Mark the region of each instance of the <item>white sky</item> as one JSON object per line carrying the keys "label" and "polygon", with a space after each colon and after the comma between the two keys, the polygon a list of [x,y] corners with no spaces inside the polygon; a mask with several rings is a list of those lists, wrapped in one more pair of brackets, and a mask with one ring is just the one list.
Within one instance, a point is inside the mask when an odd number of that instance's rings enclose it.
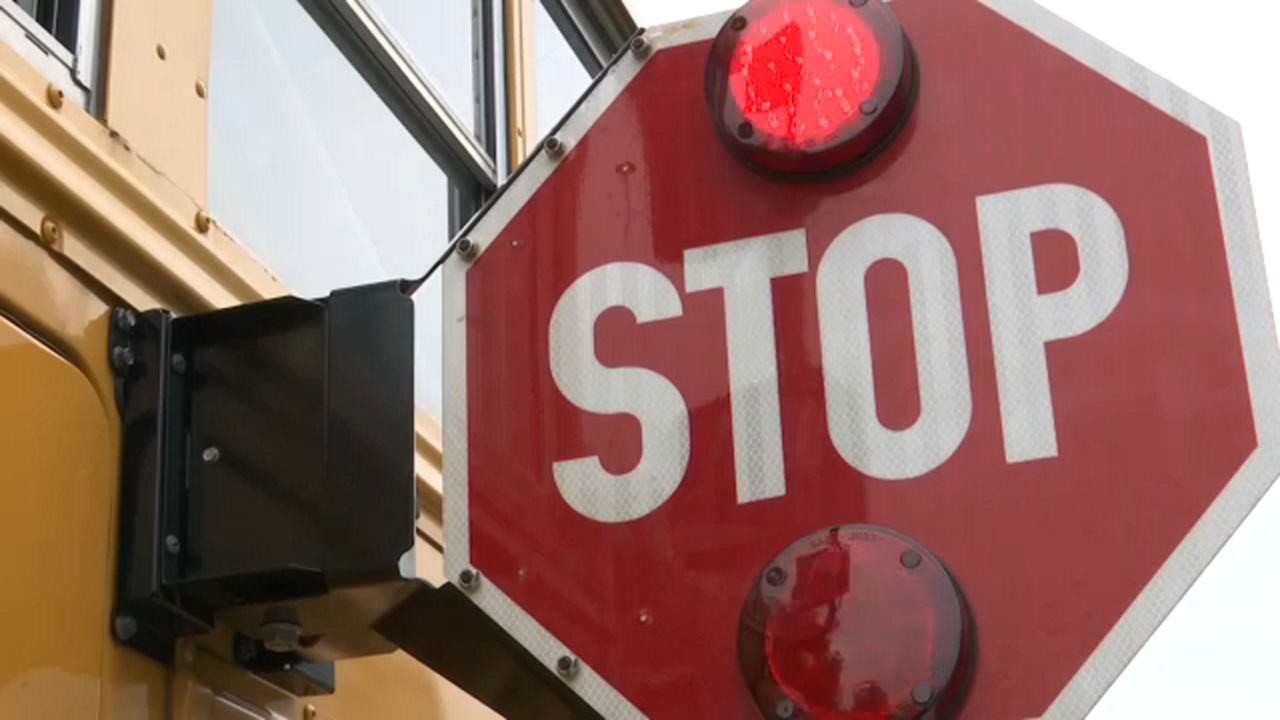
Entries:
{"label": "white sky", "polygon": [[[1280,490],[1266,497],[1090,716],[1091,720],[1280,717],[1270,693],[1280,671],[1276,649],[1280,647],[1280,564],[1274,561],[1280,545]],[[1141,63],[1240,121],[1244,130],[1274,306],[1280,306],[1280,216],[1273,201],[1280,189],[1280,101],[1272,76],[1280,67],[1280,47],[1274,32],[1280,9],[1262,0],[1041,0],[1041,4],[1109,43]],[[627,0],[640,24],[648,26],[735,7],[742,3],[722,0]]]}

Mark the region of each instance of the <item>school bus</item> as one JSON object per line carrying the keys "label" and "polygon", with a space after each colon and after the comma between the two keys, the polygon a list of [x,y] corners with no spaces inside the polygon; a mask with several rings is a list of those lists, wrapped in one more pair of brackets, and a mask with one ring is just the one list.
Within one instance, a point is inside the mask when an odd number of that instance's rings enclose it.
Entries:
{"label": "school bus", "polygon": [[[209,392],[216,371],[247,360],[225,350],[214,328],[234,316],[239,332],[258,332],[291,308],[337,315],[335,289],[418,275],[490,196],[636,28],[621,0],[4,0],[0,10],[0,467],[0,718],[216,719],[485,718],[538,706],[513,688],[519,662],[469,649],[483,631],[437,622],[430,608],[406,616],[377,642],[340,647],[317,661],[304,622],[277,607],[247,621],[238,604],[269,605],[272,597],[325,596],[365,581],[303,572],[226,580],[259,554],[276,555],[308,532],[330,554],[357,544],[362,528],[329,511],[318,531],[241,485],[249,500],[228,498],[207,487],[198,507],[185,493],[181,518],[233,517],[232,524],[166,533],[146,511],[146,492],[188,493],[167,469],[151,466],[160,437],[176,452],[166,414],[191,441],[196,410],[175,411],[159,393]],[[395,345],[411,404],[396,404],[398,422],[408,418],[403,463],[409,479],[386,508],[407,521],[408,548],[395,568],[398,592],[445,586],[441,557],[439,305],[429,288],[418,297],[408,329],[414,342]],[[323,462],[302,448],[280,449],[308,422],[287,394],[262,398],[268,409],[223,403],[221,412],[281,418],[278,428],[245,426],[221,448],[210,443],[182,453],[191,463],[232,467],[242,437],[255,435],[266,462]],[[202,560],[205,607],[169,584],[174,567],[196,566],[189,544],[211,538],[233,544],[241,556]],[[145,346],[145,333],[158,328],[205,354],[189,361],[171,347]],[[343,612],[368,598],[337,604],[337,623],[372,624]]]}

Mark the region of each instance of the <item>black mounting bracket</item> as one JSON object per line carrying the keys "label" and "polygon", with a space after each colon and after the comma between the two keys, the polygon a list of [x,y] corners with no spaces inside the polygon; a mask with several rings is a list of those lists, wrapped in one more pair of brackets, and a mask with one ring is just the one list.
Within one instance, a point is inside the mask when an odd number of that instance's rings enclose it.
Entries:
{"label": "black mounting bracket", "polygon": [[[123,423],[118,586],[112,631],[119,640],[162,662],[172,658],[175,639],[210,631],[216,617],[273,652],[255,653],[259,671],[274,657],[282,668],[300,666],[280,658],[296,651],[315,663],[395,649],[372,629],[373,622],[413,591],[416,508],[414,460],[413,305],[394,282],[337,291],[320,301],[286,297],[178,318],[165,311],[116,310],[109,343]],[[324,688],[325,682],[309,682],[297,687]]]}
{"label": "black mounting bracket", "polygon": [[114,312],[109,347],[123,431],[117,590],[111,628],[116,639],[161,662],[172,661],[176,640],[210,632],[216,621],[234,630],[230,656],[239,666],[298,696],[334,692],[336,660],[403,650],[508,718],[551,720],[598,718],[566,681],[524,649],[453,585],[435,587],[415,576],[416,515],[413,334],[413,303],[396,282],[339,290],[321,301],[284,297],[180,318],[164,310]]}

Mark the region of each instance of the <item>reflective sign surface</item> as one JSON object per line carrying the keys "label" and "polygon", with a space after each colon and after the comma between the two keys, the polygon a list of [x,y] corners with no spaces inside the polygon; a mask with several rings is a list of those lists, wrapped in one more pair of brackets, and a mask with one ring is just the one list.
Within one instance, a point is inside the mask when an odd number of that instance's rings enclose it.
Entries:
{"label": "reflective sign surface", "polygon": [[977,649],[972,688],[958,717],[981,720],[1084,714],[1275,476],[1274,430],[1260,420],[1275,408],[1277,361],[1236,127],[1026,2],[903,0],[892,5],[919,53],[919,104],[894,146],[852,176],[814,183],[782,182],[753,173],[728,155],[705,112],[701,71],[715,31],[656,50],[630,80],[615,98],[605,82],[564,130],[567,155],[535,159],[472,235],[485,249],[475,260],[451,259],[447,290],[446,511],[450,573],[472,566],[486,579],[473,597],[550,665],[563,653],[580,658],[584,672],[570,681],[608,717],[757,718],[755,703],[738,667],[737,627],[743,600],[762,568],[790,544],[823,527],[869,523],[907,534],[944,562],[972,608]]}

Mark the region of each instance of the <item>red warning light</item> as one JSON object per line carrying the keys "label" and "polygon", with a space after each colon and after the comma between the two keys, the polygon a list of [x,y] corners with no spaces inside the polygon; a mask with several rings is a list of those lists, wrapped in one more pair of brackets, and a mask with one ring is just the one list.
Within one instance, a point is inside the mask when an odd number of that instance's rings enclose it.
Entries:
{"label": "red warning light", "polygon": [[770,562],[754,583],[743,609],[739,627],[739,662],[762,717],[790,720],[907,720],[926,717],[950,717],[961,704],[971,664],[968,613],[959,591],[941,563],[918,544],[883,527],[851,525],[819,531],[791,545]]}
{"label": "red warning light", "polygon": [[732,16],[718,34],[706,67],[707,99],[720,135],[732,150],[755,166],[784,173],[820,173],[860,164],[888,144],[904,124],[913,103],[916,84],[915,60],[909,44],[893,13],[879,0],[753,0]]}

